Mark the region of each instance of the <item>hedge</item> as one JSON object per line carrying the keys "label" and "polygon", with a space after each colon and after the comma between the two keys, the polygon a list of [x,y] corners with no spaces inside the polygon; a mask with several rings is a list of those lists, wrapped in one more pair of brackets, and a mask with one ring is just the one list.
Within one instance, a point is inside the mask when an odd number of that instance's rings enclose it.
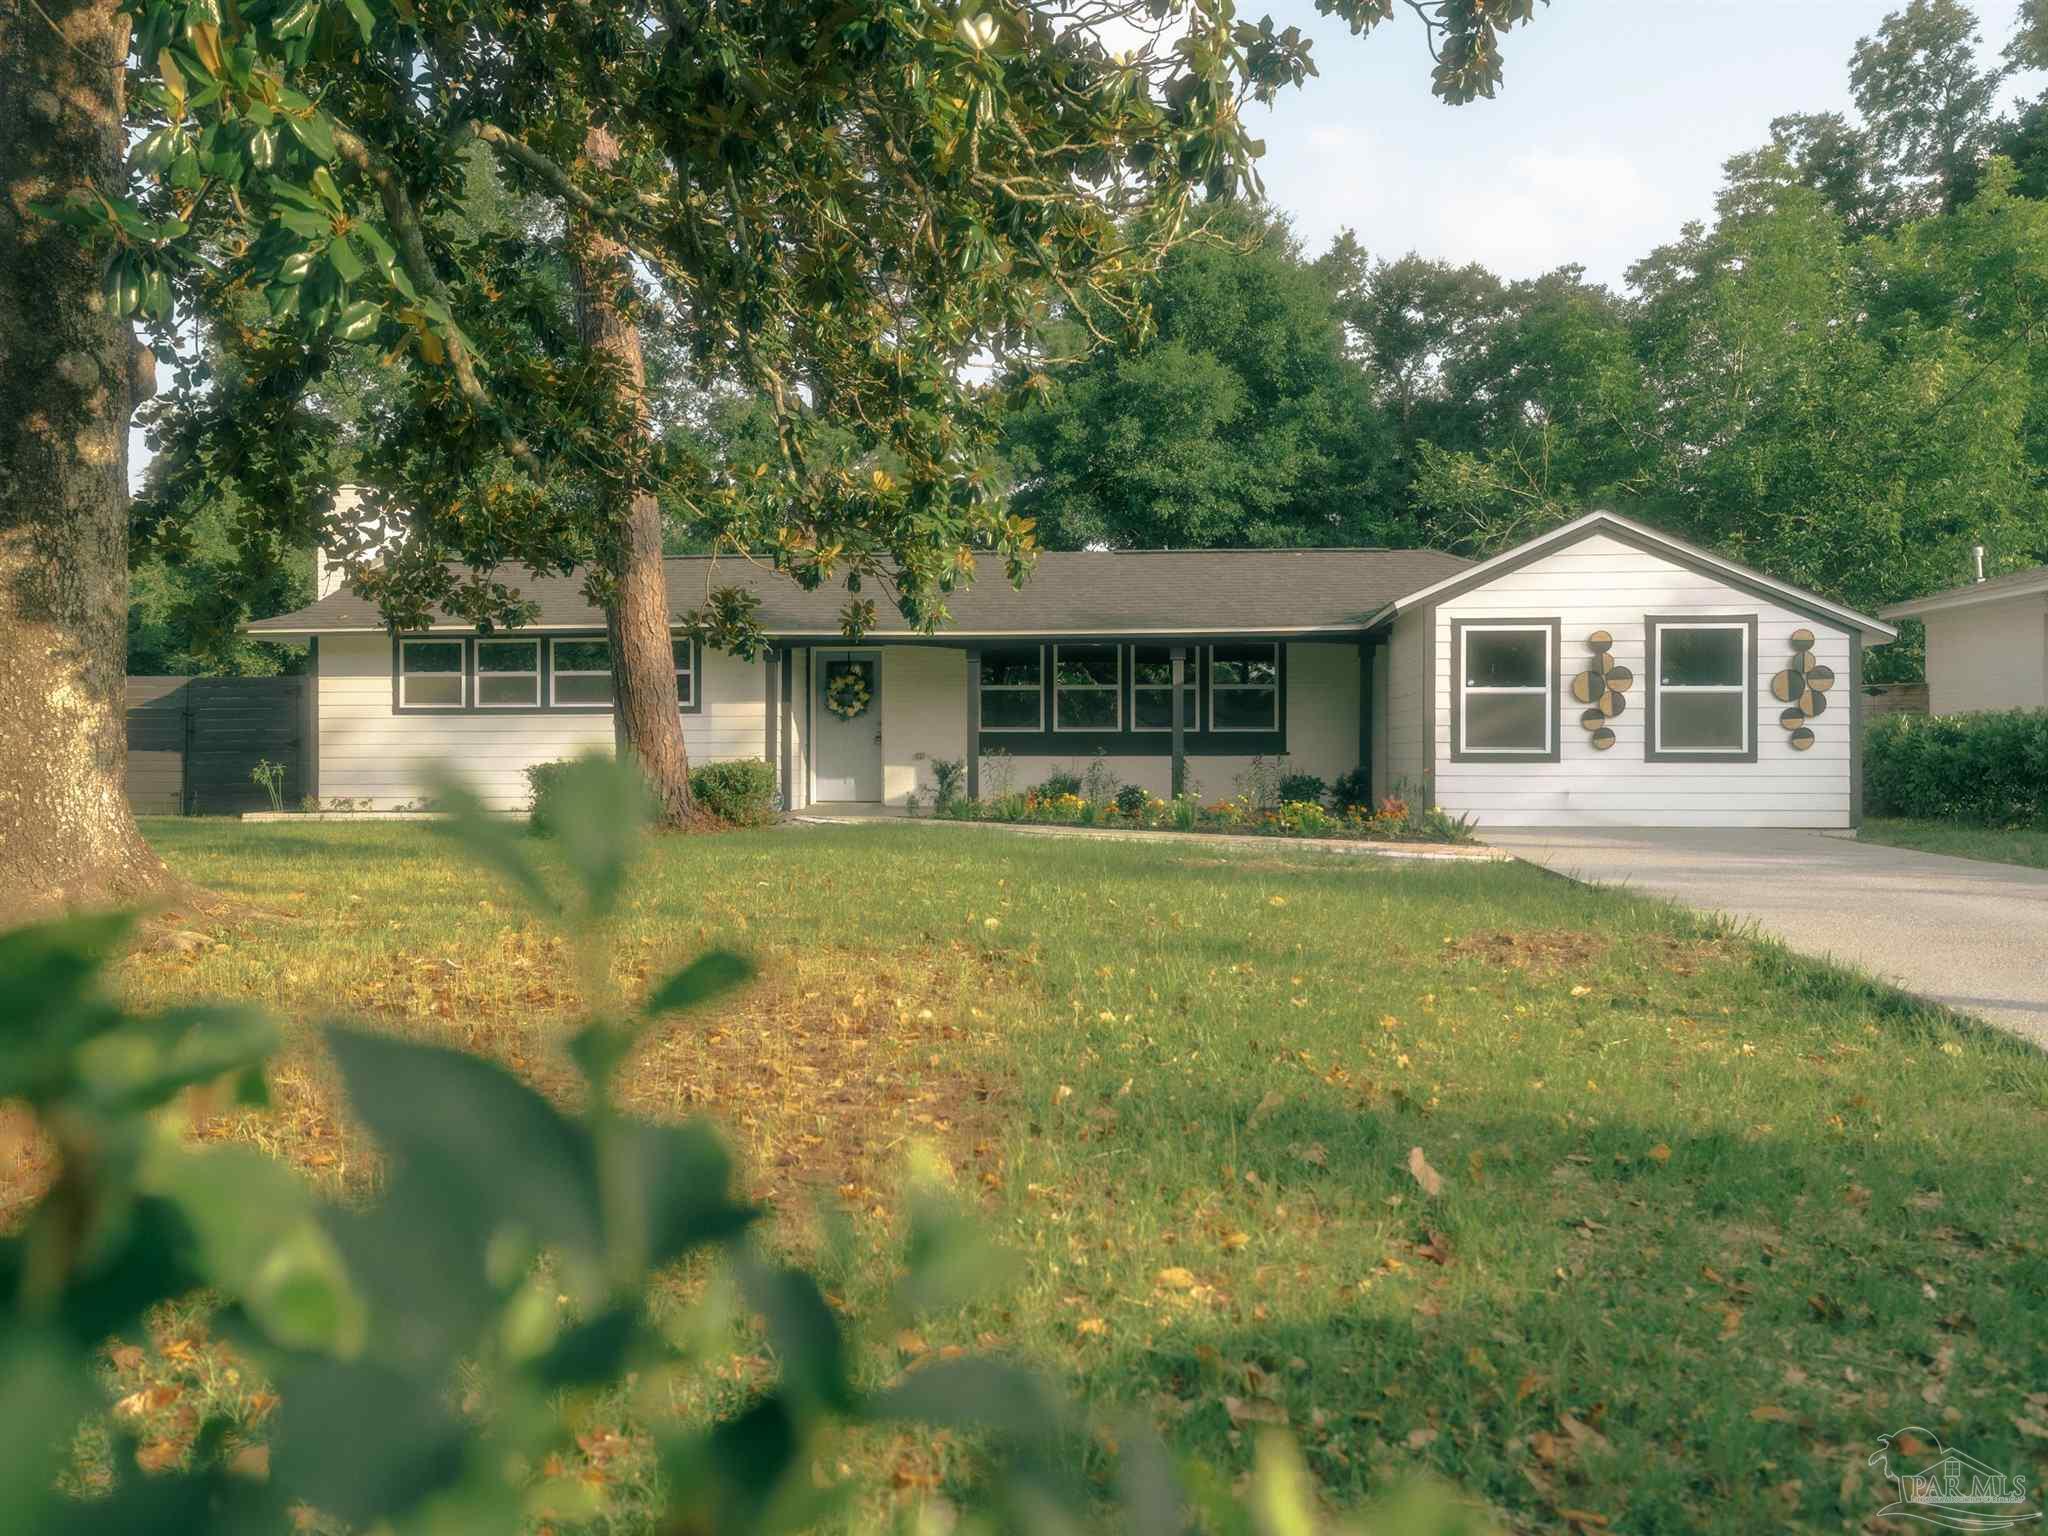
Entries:
{"label": "hedge", "polygon": [[[715,762],[694,768],[689,775],[693,799],[709,813],[735,826],[754,826],[774,820],[776,814],[777,780],[774,768],[764,761],[756,759]],[[561,791],[561,774],[569,765],[567,760],[532,763],[526,770],[531,796],[530,825],[536,833],[551,834],[555,829],[555,802]]]}
{"label": "hedge", "polygon": [[1863,742],[1866,811],[1873,815],[1941,819],[2005,828],[2048,822],[2048,710],[2019,710],[1961,715],[1885,715],[1870,723]]}

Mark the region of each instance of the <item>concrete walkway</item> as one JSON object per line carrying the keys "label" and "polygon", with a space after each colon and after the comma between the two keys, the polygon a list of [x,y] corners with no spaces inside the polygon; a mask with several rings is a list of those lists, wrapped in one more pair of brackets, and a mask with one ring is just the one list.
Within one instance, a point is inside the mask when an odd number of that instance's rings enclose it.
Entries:
{"label": "concrete walkway", "polygon": [[1944,856],[1855,841],[1852,834],[1803,831],[1660,829],[1497,829],[1484,834],[1492,845],[1574,879],[1619,886],[1749,921],[1797,951],[1858,966],[1911,993],[1994,1022],[2048,1047],[2048,871]]}

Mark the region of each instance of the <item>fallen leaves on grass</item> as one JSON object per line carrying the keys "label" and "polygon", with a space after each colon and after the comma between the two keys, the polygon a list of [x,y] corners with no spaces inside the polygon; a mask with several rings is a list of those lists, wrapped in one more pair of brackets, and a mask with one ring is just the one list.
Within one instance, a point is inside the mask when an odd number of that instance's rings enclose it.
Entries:
{"label": "fallen leaves on grass", "polygon": [[1414,1146],[1407,1155],[1406,1170],[1427,1197],[1435,1198],[1441,1194],[1444,1186],[1443,1178],[1429,1162],[1420,1146]]}

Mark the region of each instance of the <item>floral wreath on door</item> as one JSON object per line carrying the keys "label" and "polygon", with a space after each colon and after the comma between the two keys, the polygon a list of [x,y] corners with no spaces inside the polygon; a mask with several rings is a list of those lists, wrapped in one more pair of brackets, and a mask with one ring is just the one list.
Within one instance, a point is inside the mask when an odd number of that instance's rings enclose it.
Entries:
{"label": "floral wreath on door", "polygon": [[866,668],[858,664],[837,663],[826,684],[825,699],[827,708],[840,718],[850,721],[865,713],[872,702],[872,691],[867,680]]}

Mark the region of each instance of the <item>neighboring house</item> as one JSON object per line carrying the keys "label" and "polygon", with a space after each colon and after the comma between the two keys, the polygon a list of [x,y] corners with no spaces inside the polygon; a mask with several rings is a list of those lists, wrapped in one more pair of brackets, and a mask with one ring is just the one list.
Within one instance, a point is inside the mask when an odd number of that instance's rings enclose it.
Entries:
{"label": "neighboring house", "polygon": [[2048,565],[1990,578],[1885,609],[1886,619],[1916,618],[1924,624],[1929,710],[1936,713],[2048,707]]}
{"label": "neighboring house", "polygon": [[[712,585],[755,591],[770,650],[749,662],[676,641],[677,681],[692,761],[762,757],[777,767],[787,806],[894,803],[932,784],[934,759],[964,759],[973,793],[1002,771],[1017,789],[1101,755],[1116,778],[1164,795],[1177,783],[1221,799],[1257,755],[1330,780],[1366,764],[1377,794],[1405,788],[1490,825],[1849,826],[1858,816],[1856,737],[1862,647],[1896,638],[1891,627],[1620,517],[1596,512],[1481,564],[1431,550],[1290,550],[1046,553],[1023,591],[989,578],[951,599],[955,624],[934,637],[883,624],[854,645],[838,633],[836,595],[810,592],[742,560],[667,562],[673,611],[697,608]],[[315,792],[387,809],[423,795],[422,764],[450,758],[499,806],[523,805],[528,765],[614,743],[603,619],[565,577],[521,582],[541,611],[535,626],[485,637],[458,623],[393,637],[366,601],[341,590],[296,613],[248,625],[251,634],[314,641]]]}

